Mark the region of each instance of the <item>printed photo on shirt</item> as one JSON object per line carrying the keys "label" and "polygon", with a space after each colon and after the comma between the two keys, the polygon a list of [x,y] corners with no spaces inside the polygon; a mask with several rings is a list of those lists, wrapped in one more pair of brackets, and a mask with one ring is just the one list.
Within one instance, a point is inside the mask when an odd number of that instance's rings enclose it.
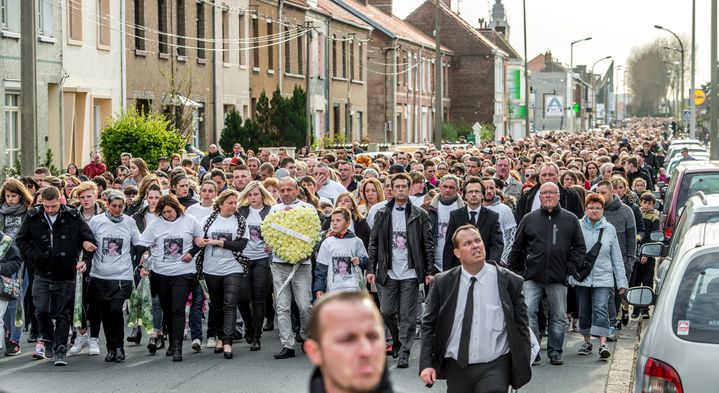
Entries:
{"label": "printed photo on shirt", "polygon": [[122,255],[123,238],[103,238],[102,245],[102,255],[111,257],[118,256]]}
{"label": "printed photo on shirt", "polygon": [[439,222],[438,225],[438,240],[440,241],[445,240],[446,236],[447,226],[448,228],[448,222]]}
{"label": "printed photo on shirt", "polygon": [[392,249],[401,252],[407,252],[407,235],[406,231],[393,231],[393,240]]}
{"label": "printed photo on shirt", "polygon": [[250,241],[255,242],[259,242],[264,240],[262,236],[261,230],[261,226],[252,225],[248,225],[249,237]]}
{"label": "printed photo on shirt", "polygon": [[22,223],[22,217],[18,216],[6,216],[5,219],[5,227],[4,232],[7,233],[17,233]]}
{"label": "printed photo on shirt", "polygon": [[[212,239],[217,240],[231,241],[232,239],[232,233],[228,232],[212,232],[211,237]],[[212,255],[214,255],[216,247],[212,247],[211,254]]]}
{"label": "printed photo on shirt", "polygon": [[351,260],[351,257],[347,256],[332,256],[333,282],[338,283],[345,282],[354,279]]}
{"label": "printed photo on shirt", "polygon": [[182,253],[183,247],[183,238],[168,238],[164,240],[164,256],[173,258],[176,257],[180,257]]}

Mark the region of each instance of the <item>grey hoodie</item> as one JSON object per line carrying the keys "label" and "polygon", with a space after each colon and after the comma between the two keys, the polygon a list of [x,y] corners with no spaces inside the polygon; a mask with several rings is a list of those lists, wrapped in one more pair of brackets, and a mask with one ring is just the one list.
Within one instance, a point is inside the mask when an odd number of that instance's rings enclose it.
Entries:
{"label": "grey hoodie", "polygon": [[629,278],[636,258],[637,238],[636,223],[632,209],[624,204],[619,197],[614,194],[612,200],[605,205],[604,216],[608,222],[614,226],[616,230],[617,237],[625,266],[625,273]]}

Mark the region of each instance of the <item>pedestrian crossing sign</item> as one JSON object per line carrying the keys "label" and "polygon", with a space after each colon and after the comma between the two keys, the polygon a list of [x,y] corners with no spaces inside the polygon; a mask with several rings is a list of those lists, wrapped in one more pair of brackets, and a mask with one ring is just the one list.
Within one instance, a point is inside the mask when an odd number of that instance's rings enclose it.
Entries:
{"label": "pedestrian crossing sign", "polygon": [[563,98],[562,96],[552,95],[546,95],[545,98],[545,117],[560,117],[564,115],[564,111]]}

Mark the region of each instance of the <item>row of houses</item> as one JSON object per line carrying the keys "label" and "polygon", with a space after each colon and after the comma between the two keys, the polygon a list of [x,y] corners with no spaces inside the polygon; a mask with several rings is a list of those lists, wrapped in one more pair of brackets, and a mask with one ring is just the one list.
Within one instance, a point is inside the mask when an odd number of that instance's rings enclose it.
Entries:
{"label": "row of houses", "polygon": [[[98,145],[101,131],[111,116],[124,108],[168,112],[184,108],[192,113],[192,143],[203,148],[219,139],[226,113],[236,109],[244,118],[253,117],[262,92],[270,96],[276,89],[289,96],[297,85],[307,92],[307,108],[314,138],[341,136],[345,140],[367,140],[380,143],[417,143],[431,140],[437,107],[442,104],[445,121],[492,124],[500,135],[521,135],[524,126],[522,60],[508,42],[509,28],[501,1],[496,0],[490,22],[475,29],[450,8],[450,0],[441,0],[440,9],[443,97],[435,97],[435,0],[427,0],[403,20],[395,15],[391,0],[37,0],[37,152],[53,149],[57,165],[88,162],[90,151]],[[5,142],[1,165],[12,165],[18,157],[22,141],[20,135],[21,70],[20,53],[20,0],[0,0],[0,133]]]}

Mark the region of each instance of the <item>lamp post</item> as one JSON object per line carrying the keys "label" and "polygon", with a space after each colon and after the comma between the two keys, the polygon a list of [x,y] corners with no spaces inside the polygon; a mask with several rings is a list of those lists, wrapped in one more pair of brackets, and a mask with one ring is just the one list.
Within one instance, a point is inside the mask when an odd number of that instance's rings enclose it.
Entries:
{"label": "lamp post", "polygon": [[594,62],[591,68],[590,74],[592,86],[592,119],[596,127],[596,101],[597,97],[596,90],[596,86],[594,74],[594,69],[597,64],[602,61],[613,58],[611,56],[608,56],[601,58]]}
{"label": "lamp post", "polygon": [[676,117],[680,116],[680,109],[677,101],[679,100],[679,91],[678,93],[679,86],[678,79],[680,76],[680,72],[673,67],[678,68],[680,63],[667,61],[666,60],[662,62],[670,67],[670,75],[674,73],[674,82],[672,88],[674,91],[674,98],[673,96],[674,104],[674,116]]}
{"label": "lamp post", "polygon": [[[570,96],[567,97],[567,103],[568,109],[570,104],[571,104],[573,108],[574,92],[574,82],[573,78],[574,74],[573,65],[573,48],[575,44],[582,42],[587,41],[592,39],[592,37],[587,37],[582,39],[574,41],[570,43],[570,67],[569,84],[571,91],[570,90],[571,99],[570,103]],[[574,131],[574,121],[572,116],[572,121],[567,123],[569,123],[569,131]],[[570,116],[567,116],[568,121]]]}
{"label": "lamp post", "polygon": [[680,86],[681,92],[680,97],[681,101],[678,112],[681,114],[681,110],[683,109],[684,99],[684,59],[685,53],[682,41],[674,32],[666,28],[659,25],[655,25],[654,28],[661,30],[667,31],[675,37],[679,44],[680,48],[679,50],[681,54],[681,82]]}
{"label": "lamp post", "polygon": [[524,39],[524,67],[525,89],[525,138],[529,138],[530,134],[530,125],[529,118],[530,104],[529,100],[530,98],[530,94],[528,68],[527,45],[527,21],[526,4],[526,0],[523,0],[523,17]]}
{"label": "lamp post", "polygon": [[[615,81],[613,76],[612,85],[612,89],[614,108],[614,116],[613,120],[616,122],[618,118],[618,113],[619,107],[618,102],[619,100],[620,86],[618,77],[616,81],[616,86],[614,86]],[[623,70],[624,65],[619,65],[615,68],[615,72],[618,76],[620,70]]]}

